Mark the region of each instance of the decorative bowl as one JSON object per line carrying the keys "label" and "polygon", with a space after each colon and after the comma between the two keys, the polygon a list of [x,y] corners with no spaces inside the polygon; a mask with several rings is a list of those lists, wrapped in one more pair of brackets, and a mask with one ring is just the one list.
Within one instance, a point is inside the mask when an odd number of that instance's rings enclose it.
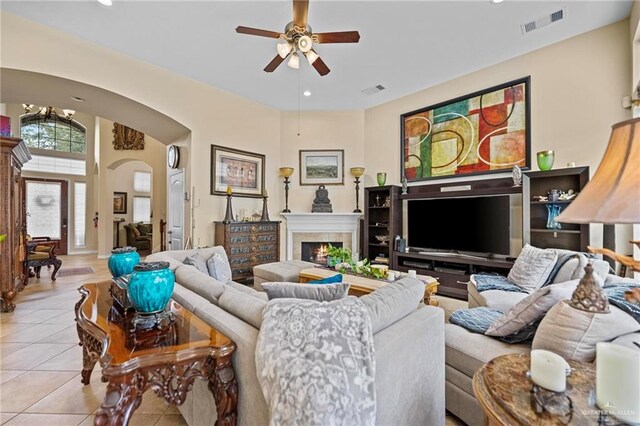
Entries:
{"label": "decorative bowl", "polygon": [[390,239],[389,235],[377,235],[375,237],[377,241],[381,244],[388,244],[388,243]]}

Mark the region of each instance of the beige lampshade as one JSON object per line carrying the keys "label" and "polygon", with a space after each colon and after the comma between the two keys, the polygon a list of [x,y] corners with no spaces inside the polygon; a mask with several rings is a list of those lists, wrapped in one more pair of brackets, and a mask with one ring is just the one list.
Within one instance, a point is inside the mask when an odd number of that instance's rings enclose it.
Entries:
{"label": "beige lampshade", "polygon": [[288,167],[280,167],[279,170],[280,175],[284,177],[289,177],[293,174],[294,170],[294,168]]}
{"label": "beige lampshade", "polygon": [[354,177],[360,177],[364,174],[365,168],[363,167],[353,167],[349,169],[351,173]]}
{"label": "beige lampshade", "polygon": [[640,117],[613,125],[611,137],[603,158],[594,175],[576,198],[556,219],[560,222],[585,224],[592,223],[615,224],[635,224],[640,223]]}

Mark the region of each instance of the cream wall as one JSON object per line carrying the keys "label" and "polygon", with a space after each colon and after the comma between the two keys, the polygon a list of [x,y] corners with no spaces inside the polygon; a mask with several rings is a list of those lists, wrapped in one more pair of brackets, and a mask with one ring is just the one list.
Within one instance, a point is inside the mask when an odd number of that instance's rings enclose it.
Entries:
{"label": "cream wall", "polygon": [[[289,209],[295,213],[310,213],[318,186],[300,185],[300,171],[299,150],[338,149],[344,150],[344,185],[326,185],[334,212],[352,212],[355,208],[355,187],[354,180],[349,171],[351,167],[363,166],[364,150],[364,110],[338,112],[305,112],[300,114],[300,136],[298,136],[298,112],[282,112],[281,117],[281,131],[280,164],[274,164],[274,172],[278,173],[278,168],[287,166],[295,168],[291,181],[289,195]],[[279,207],[280,211],[284,208],[284,189],[283,178],[280,178],[280,184],[278,188],[282,202]],[[361,183],[360,204],[362,210],[363,194],[363,187]],[[366,169],[365,174],[369,175],[372,171]]]}
{"label": "cream wall", "polygon": [[[221,90],[90,43],[5,12],[0,15],[2,63],[4,67],[49,74],[93,85],[125,96],[170,116],[191,130],[190,164],[187,172],[190,176],[190,186],[195,187],[195,197],[199,202],[199,206],[193,210],[196,223],[194,241],[195,245],[209,245],[213,243],[213,220],[220,220],[224,217],[225,197],[209,195],[210,144],[218,144],[267,155],[266,176],[266,187],[270,195],[271,216],[275,217],[278,211],[274,207],[280,205],[279,201],[277,168],[280,163],[280,112]],[[260,200],[234,197],[234,208],[259,208]],[[187,221],[185,233],[189,232],[190,226]],[[161,141],[167,145],[174,141]],[[50,49],[53,44],[58,49]],[[66,55],[58,55],[61,50]]]}
{"label": "cream wall", "polygon": [[[522,77],[531,75],[531,136],[532,168],[536,171],[535,152],[546,149],[554,149],[556,153],[555,168],[565,167],[568,162],[589,166],[592,175],[595,171],[607,145],[612,124],[629,118],[630,113],[621,106],[622,96],[628,96],[631,77],[631,65],[629,37],[629,20],[627,19],[481,70],[365,111],[365,132],[366,148],[364,158],[365,167],[369,170],[388,169],[387,182],[400,184],[400,114]],[[592,226],[592,244],[601,245],[601,226]],[[370,179],[368,185],[374,184]]]}
{"label": "cream wall", "polygon": [[[132,150],[115,150],[112,143],[113,137],[113,122],[103,118],[98,118],[98,125],[101,142],[100,146],[99,161],[96,163],[100,178],[99,210],[100,216],[98,252],[98,257],[108,257],[113,246],[113,219],[123,216],[129,223],[131,216],[133,189],[129,191],[127,215],[113,215],[113,191],[121,191],[120,187],[130,180],[132,187],[133,173],[136,164],[143,161],[152,171],[152,206],[153,216],[152,220],[154,235],[159,235],[153,239],[153,251],[158,251],[160,247],[159,228],[161,219],[166,220],[166,184],[167,180],[166,167],[166,145],[145,134],[145,149],[140,151]],[[127,241],[125,235],[121,234],[121,245]]]}

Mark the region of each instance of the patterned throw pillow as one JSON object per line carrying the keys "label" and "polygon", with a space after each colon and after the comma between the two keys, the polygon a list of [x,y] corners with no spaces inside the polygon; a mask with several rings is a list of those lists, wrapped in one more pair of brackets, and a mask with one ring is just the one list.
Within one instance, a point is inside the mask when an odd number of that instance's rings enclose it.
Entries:
{"label": "patterned throw pillow", "polygon": [[232,272],[228,260],[224,256],[219,253],[214,253],[206,262],[207,271],[204,271],[212,277],[223,283],[226,283],[232,279]]}
{"label": "patterned throw pillow", "polygon": [[515,262],[507,277],[509,281],[527,290],[532,291],[543,286],[550,274],[558,258],[557,253],[551,250],[540,249],[526,244]]}
{"label": "patterned throw pillow", "polygon": [[350,284],[342,283],[337,284],[315,285],[309,285],[297,283],[291,283],[262,283],[261,285],[270,300],[281,298],[293,298],[314,300],[322,302],[326,302],[336,300],[347,297]]}

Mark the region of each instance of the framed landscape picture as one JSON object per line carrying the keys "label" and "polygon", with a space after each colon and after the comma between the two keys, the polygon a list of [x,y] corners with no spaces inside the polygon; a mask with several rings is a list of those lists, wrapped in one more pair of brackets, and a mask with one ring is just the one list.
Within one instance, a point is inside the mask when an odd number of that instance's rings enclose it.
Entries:
{"label": "framed landscape picture", "polygon": [[114,192],[113,199],[113,214],[127,214],[127,192]]}
{"label": "framed landscape picture", "polygon": [[401,115],[401,173],[409,182],[433,179],[474,175],[508,171],[515,165],[523,169],[530,168],[530,77],[525,77],[454,99]]}
{"label": "framed landscape picture", "polygon": [[233,196],[248,197],[262,197],[264,193],[264,178],[265,156],[263,155],[216,145],[211,145],[211,195],[226,195],[227,187],[231,187]]}
{"label": "framed landscape picture", "polygon": [[300,185],[344,185],[344,150],[300,150]]}

